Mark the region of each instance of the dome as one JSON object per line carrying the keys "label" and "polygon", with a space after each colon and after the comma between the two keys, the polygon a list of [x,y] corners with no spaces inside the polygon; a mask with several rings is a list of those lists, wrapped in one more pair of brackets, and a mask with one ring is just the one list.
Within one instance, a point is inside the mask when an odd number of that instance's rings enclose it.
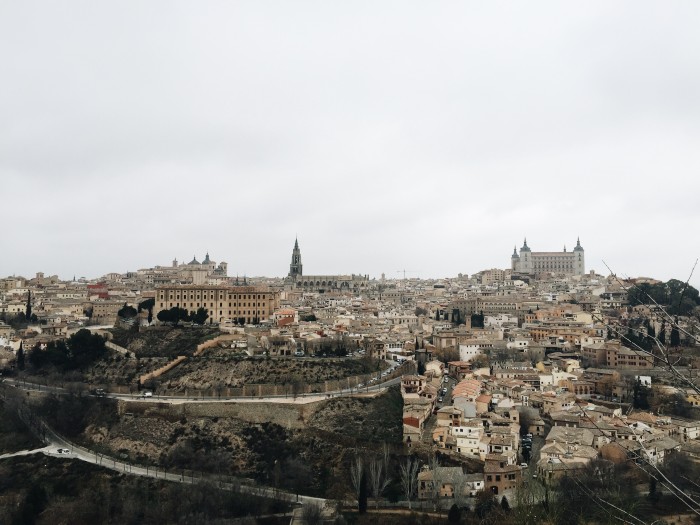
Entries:
{"label": "dome", "polygon": [[200,264],[197,260],[195,256],[193,256],[193,260],[188,264],[191,265],[198,265]]}
{"label": "dome", "polygon": [[577,240],[577,244],[575,248],[574,247],[574,251],[584,251],[584,250],[580,244],[580,240],[578,238]]}

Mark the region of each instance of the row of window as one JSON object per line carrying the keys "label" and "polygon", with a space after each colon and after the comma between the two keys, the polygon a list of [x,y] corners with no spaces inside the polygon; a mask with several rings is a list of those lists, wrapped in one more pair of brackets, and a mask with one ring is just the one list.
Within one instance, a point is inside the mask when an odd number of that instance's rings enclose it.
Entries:
{"label": "row of window", "polygon": [[[229,303],[228,306],[230,308],[237,307],[235,308],[244,307],[263,307],[267,306],[263,303]],[[197,301],[196,307],[207,307],[206,303],[201,304]],[[225,303],[219,303],[219,308],[223,308]],[[191,308],[195,307],[195,304],[191,302],[189,306]],[[215,303],[209,303],[209,307],[213,308]],[[183,307],[187,307],[187,303],[183,303]],[[172,307],[173,303],[171,301],[170,306]],[[179,303],[176,304],[179,306]]]}
{"label": "row of window", "polygon": [[[218,297],[219,299],[227,295],[223,293],[218,295],[212,294],[213,295],[204,294],[202,297],[198,294],[183,294],[182,297],[183,300],[200,300],[200,296],[204,300],[214,300]],[[233,296],[234,299],[239,300],[258,300],[266,298],[258,294],[247,294],[239,297],[236,295]],[[175,294],[175,297],[172,297],[172,293],[168,295],[168,299],[174,299],[178,300],[181,298],[180,294]],[[165,294],[161,292],[160,297],[161,300],[165,300]]]}

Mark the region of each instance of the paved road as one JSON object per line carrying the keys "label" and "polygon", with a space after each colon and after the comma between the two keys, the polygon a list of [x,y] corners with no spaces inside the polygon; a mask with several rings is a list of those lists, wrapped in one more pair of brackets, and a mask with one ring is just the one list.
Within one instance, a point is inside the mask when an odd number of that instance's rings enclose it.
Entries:
{"label": "paved road", "polygon": [[23,450],[12,453],[6,453],[0,455],[0,460],[13,457],[31,455],[41,453],[51,453],[49,452],[56,449],[50,445],[45,447],[29,450]]}
{"label": "paved road", "polygon": [[[288,395],[263,396],[259,397],[246,396],[230,397],[206,396],[199,397],[165,396],[154,395],[153,397],[144,397],[138,394],[128,394],[106,393],[103,397],[114,399],[147,403],[166,403],[173,404],[196,403],[256,403],[303,404],[311,403],[337,397],[355,396],[365,394],[376,394],[384,391],[391,386],[399,384],[402,378],[398,377],[375,385],[356,388],[343,389],[320,394],[316,393],[308,394],[299,394],[296,398]],[[59,394],[68,393],[67,389],[61,387],[44,385],[11,378],[4,378],[4,382],[10,385],[27,391],[48,392]]]}
{"label": "paved road", "polygon": [[172,482],[192,484],[204,481],[210,482],[224,490],[235,491],[276,500],[304,504],[313,504],[324,506],[327,500],[320,498],[293,494],[268,487],[252,485],[234,481],[230,478],[222,479],[214,476],[199,474],[193,474],[189,475],[183,471],[175,472],[149,466],[134,465],[113,457],[104,455],[78,446],[48,430],[44,436],[49,445],[33,450],[26,450],[0,455],[0,460],[12,457],[41,453],[47,456],[72,460],[77,460],[98,465],[111,470],[125,474],[164,480]]}

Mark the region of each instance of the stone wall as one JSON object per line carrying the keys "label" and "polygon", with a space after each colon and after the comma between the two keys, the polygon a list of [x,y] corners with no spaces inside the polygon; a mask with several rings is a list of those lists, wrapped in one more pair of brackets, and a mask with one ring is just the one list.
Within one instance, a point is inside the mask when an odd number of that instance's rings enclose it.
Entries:
{"label": "stone wall", "polygon": [[156,370],[140,376],[139,381],[141,385],[146,381],[157,377],[170,370],[181,363],[183,361],[187,359],[187,356],[179,356],[169,363],[161,367]]}
{"label": "stone wall", "polygon": [[204,342],[198,345],[194,354],[195,357],[201,355],[206,349],[218,346],[220,342],[232,342],[239,339],[240,335],[238,334],[232,335],[228,334],[226,335],[222,335],[210,340]]}
{"label": "stone wall", "polygon": [[136,401],[119,401],[119,413],[139,413],[172,419],[205,417],[234,418],[253,423],[271,422],[289,429],[298,429],[305,428],[306,423],[325,401],[320,401],[302,404],[260,403],[256,402],[242,403],[186,403],[182,404],[158,403],[148,403],[148,408],[144,408],[145,403]]}

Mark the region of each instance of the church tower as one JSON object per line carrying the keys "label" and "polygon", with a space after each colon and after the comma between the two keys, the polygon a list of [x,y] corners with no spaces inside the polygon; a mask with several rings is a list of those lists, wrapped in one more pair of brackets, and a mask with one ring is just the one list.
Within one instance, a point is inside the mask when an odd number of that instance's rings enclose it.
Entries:
{"label": "church tower", "polygon": [[302,268],[302,264],[300,250],[298,244],[298,239],[295,239],[295,243],[292,255],[289,273],[289,277],[294,279],[303,275]]}
{"label": "church tower", "polygon": [[531,249],[528,247],[526,237],[524,243],[520,250],[520,267],[519,269],[521,273],[529,274],[533,272],[533,262]]}
{"label": "church tower", "polygon": [[585,271],[585,253],[583,248],[580,243],[580,239],[577,239],[577,244],[573,251],[574,251],[574,275],[584,275]]}

